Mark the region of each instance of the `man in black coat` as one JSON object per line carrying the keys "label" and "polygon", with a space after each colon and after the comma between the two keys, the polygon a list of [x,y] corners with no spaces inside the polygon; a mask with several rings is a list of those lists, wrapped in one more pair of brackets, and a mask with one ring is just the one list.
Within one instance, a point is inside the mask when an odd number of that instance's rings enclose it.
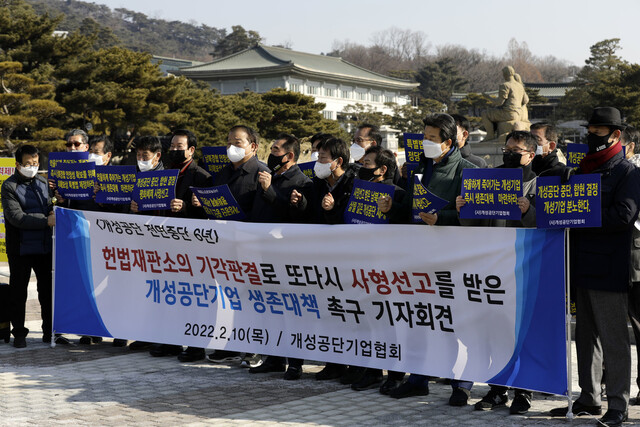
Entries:
{"label": "man in black coat", "polygon": [[43,341],[48,343],[51,339],[52,327],[52,228],[55,224],[55,218],[47,181],[37,174],[39,167],[39,150],[33,145],[24,145],[15,152],[16,169],[13,175],[3,182],[1,190],[1,198],[6,230],[6,251],[10,268],[9,301],[2,301],[3,309],[9,309],[11,322],[13,325],[14,345],[17,349],[26,347],[26,337],[29,331],[24,325],[27,296],[27,289],[32,269],[36,273],[38,297],[41,309]]}
{"label": "man in black coat", "polygon": [[453,117],[456,123],[457,131],[457,144],[463,159],[465,159],[479,168],[487,168],[487,162],[482,158],[472,153],[471,147],[468,141],[470,126],[469,120],[464,116],[457,114],[452,114],[451,117]]}
{"label": "man in black coat", "polygon": [[[601,412],[601,386],[603,362],[606,373],[605,380],[608,410],[600,422],[609,426],[618,426],[627,419],[631,370],[630,342],[627,326],[628,293],[630,282],[630,255],[632,231],[638,215],[640,179],[638,170],[624,158],[620,141],[623,126],[619,110],[609,107],[595,108],[588,124],[587,142],[590,147],[577,172],[581,174],[601,174],[601,196],[602,226],[598,228],[575,228],[570,231],[570,253],[571,283],[576,289],[576,341],[580,396],[573,405],[573,414],[586,413],[598,416]],[[564,416],[568,408],[556,408],[550,412],[555,416]]]}
{"label": "man in black coat", "polygon": [[[258,173],[259,185],[250,218],[254,222],[287,223],[296,222],[291,213],[289,202],[293,191],[308,195],[312,185],[312,181],[300,169],[296,164],[300,154],[300,143],[296,137],[282,132],[276,138],[271,147],[271,152],[268,159],[268,165],[270,172],[262,171]],[[262,365],[250,368],[248,372],[253,373],[281,372],[285,370],[285,358],[280,356],[268,356]],[[284,380],[296,380],[301,377],[303,360],[295,358],[288,358],[289,365],[284,375]]]}
{"label": "man in black coat", "polygon": [[[185,218],[207,218],[203,208],[192,204],[193,193],[189,187],[205,188],[212,186],[212,178],[209,173],[197,165],[193,158],[194,153],[197,146],[197,138],[191,131],[183,129],[173,131],[171,142],[167,155],[168,159],[167,169],[179,169],[176,185],[175,198],[170,201],[170,210],[166,210],[161,213],[162,216]],[[157,344],[149,351],[152,356],[161,357],[178,353],[178,360],[182,362],[189,362],[204,359],[206,351],[202,348],[190,347],[183,351],[181,346]]]}
{"label": "man in black coat", "polygon": [[536,155],[532,164],[533,171],[536,175],[540,175],[545,172],[553,174],[552,170],[563,170],[565,166],[558,158],[557,139],[557,132],[554,125],[544,122],[532,124],[530,130],[531,134],[536,138],[537,144],[537,148]]}

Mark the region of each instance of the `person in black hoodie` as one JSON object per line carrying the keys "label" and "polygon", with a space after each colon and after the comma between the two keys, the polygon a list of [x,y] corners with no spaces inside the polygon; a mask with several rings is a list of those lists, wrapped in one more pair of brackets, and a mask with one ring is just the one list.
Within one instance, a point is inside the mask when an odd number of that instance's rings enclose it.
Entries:
{"label": "person in black hoodie", "polygon": [[532,167],[535,174],[540,175],[547,172],[553,174],[552,170],[563,170],[565,166],[558,158],[557,139],[557,132],[554,126],[545,122],[532,124],[530,130],[531,134],[536,138],[537,142],[536,156],[533,161]]}

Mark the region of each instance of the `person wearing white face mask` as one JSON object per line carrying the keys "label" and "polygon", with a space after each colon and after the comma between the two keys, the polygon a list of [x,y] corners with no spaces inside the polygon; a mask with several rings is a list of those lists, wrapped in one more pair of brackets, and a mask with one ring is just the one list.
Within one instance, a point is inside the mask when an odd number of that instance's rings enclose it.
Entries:
{"label": "person wearing white face mask", "polygon": [[[423,149],[415,175],[421,176],[421,183],[428,191],[449,202],[443,209],[436,213],[432,214],[420,212],[419,216],[423,223],[431,226],[438,225],[460,225],[455,203],[456,197],[461,193],[462,173],[465,168],[476,168],[476,166],[463,158],[457,146],[457,129],[455,119],[447,114],[433,114],[425,118]],[[384,213],[389,213],[391,223],[411,223],[411,211],[415,186],[412,175],[408,184],[408,190],[401,203],[396,203],[388,198],[378,199],[378,207]],[[411,374],[406,382],[392,390],[386,390],[391,397],[396,398],[425,395],[429,394],[428,380],[427,376]],[[470,383],[461,381],[452,381],[452,395],[449,403],[458,407],[458,400],[462,400],[462,404],[466,405],[469,394]]]}
{"label": "person wearing white face mask", "polygon": [[[256,155],[258,147],[259,136],[257,132],[248,126],[240,125],[230,128],[227,139],[227,155],[231,163],[227,164],[215,177],[213,186],[227,185],[246,217],[245,221],[249,220],[256,215],[260,212],[253,212],[254,202],[258,196],[259,178],[259,172],[270,172],[269,168],[263,163],[259,161]],[[216,350],[207,356],[210,362],[217,363],[240,362],[242,358],[240,353],[224,350]],[[259,355],[248,355],[243,362],[250,366],[255,365],[259,360]],[[194,195],[192,202],[195,206],[201,205]]]}
{"label": "person wearing white face mask", "polygon": [[[13,175],[3,182],[1,190],[1,198],[6,230],[6,251],[10,269],[9,298],[3,298],[0,302],[0,310],[10,314],[10,319],[13,326],[14,345],[17,349],[27,347],[26,338],[29,331],[24,325],[28,285],[32,269],[36,273],[38,296],[41,307],[43,342],[50,342],[52,330],[52,228],[55,224],[50,191],[46,180],[37,175],[39,164],[39,150],[33,145],[22,145],[15,153],[16,169]],[[6,326],[3,333],[5,340],[9,338]]]}
{"label": "person wearing white face mask", "polygon": [[[156,171],[164,170],[164,166],[161,159],[162,149],[162,145],[159,139],[153,136],[146,136],[142,137],[139,137],[136,142],[136,150],[137,168],[139,172]],[[130,206],[130,210],[133,214],[138,212],[138,204],[132,199]]]}
{"label": "person wearing white face mask", "polygon": [[537,144],[536,149],[536,155],[532,163],[532,170],[537,175],[544,173],[548,173],[555,174],[547,171],[560,170],[564,169],[566,159],[559,157],[563,154],[557,148],[557,132],[554,126],[548,123],[542,122],[531,125],[530,131],[536,140]]}

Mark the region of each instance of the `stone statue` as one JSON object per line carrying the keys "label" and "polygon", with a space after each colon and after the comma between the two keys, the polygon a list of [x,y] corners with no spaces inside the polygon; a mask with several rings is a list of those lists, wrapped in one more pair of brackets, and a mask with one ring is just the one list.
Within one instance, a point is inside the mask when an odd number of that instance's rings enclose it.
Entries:
{"label": "stone statue", "polygon": [[[505,82],[499,86],[499,93],[496,103],[496,107],[488,109],[482,116],[483,124],[487,132],[485,140],[490,140],[506,136],[506,134],[513,130],[528,130],[530,125],[528,118],[527,104],[529,100],[519,75],[517,75],[512,66],[505,66],[502,71]],[[516,75],[520,80],[516,80]]]}

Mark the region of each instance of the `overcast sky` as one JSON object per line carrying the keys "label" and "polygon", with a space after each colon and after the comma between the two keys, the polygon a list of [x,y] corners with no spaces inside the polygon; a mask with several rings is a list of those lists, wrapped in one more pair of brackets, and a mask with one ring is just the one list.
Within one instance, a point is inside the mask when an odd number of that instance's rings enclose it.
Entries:
{"label": "overcast sky", "polygon": [[438,1],[428,0],[323,0],[319,1],[291,0],[250,1],[202,0],[94,0],[113,8],[122,7],[144,13],[153,18],[202,23],[213,27],[230,29],[232,25],[241,25],[245,28],[258,31],[267,44],[290,44],[293,49],[316,54],[330,51],[334,42],[347,40],[368,45],[374,33],[391,27],[406,28],[423,31],[432,45],[456,44],[486,51],[491,54],[501,56],[505,53],[510,39],[515,37],[518,42],[526,42],[534,55],[542,57],[552,55],[581,67],[589,55],[589,47],[600,40],[620,37],[622,49],[618,54],[632,63],[640,63],[640,0],[539,0],[535,1],[477,0]]}

